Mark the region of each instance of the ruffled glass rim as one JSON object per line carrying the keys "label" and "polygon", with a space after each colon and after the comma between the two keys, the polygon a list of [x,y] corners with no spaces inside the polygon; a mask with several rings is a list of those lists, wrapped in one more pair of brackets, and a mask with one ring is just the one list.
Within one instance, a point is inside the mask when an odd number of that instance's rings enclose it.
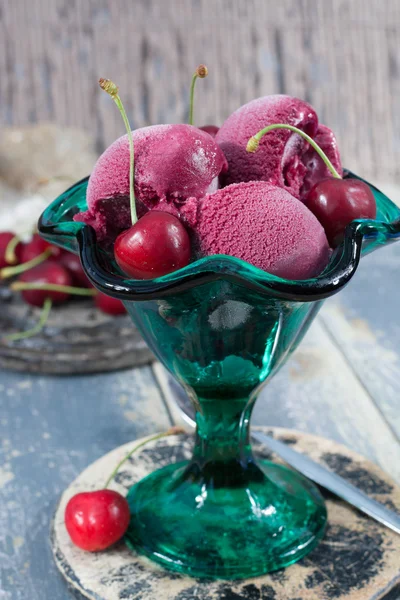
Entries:
{"label": "ruffled glass rim", "polygon": [[[161,277],[150,280],[129,279],[121,273],[111,255],[103,250],[97,243],[94,229],[83,223],[73,221],[73,216],[79,212],[86,210],[86,192],[88,177],[72,186],[56,199],[43,213],[39,221],[39,232],[47,241],[79,254],[87,276],[100,291],[121,299],[135,301],[165,298],[202,284],[221,279],[230,281],[265,295],[300,302],[321,300],[336,293],[349,282],[356,270],[361,256],[381,246],[400,238],[400,209],[384,194],[374,186],[367,182],[375,197],[377,205],[377,220],[355,220],[347,226],[343,242],[333,253],[325,270],[317,277],[305,280],[287,280],[268,273],[240,259],[225,255],[213,255],[195,261],[183,268]],[[346,172],[346,176],[366,181],[350,172]]]}

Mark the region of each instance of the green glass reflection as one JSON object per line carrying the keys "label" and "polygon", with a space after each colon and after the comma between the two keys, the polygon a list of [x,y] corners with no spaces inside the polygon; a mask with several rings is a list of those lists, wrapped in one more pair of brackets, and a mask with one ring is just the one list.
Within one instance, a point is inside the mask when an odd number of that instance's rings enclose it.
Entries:
{"label": "green glass reflection", "polygon": [[249,423],[258,388],[296,346],[316,311],[318,303],[301,303],[268,299],[231,282],[218,280],[162,300],[143,302],[125,302],[128,311],[148,344],[160,360],[185,387],[195,406],[197,429],[192,461],[160,469],[135,485],[127,495],[133,517],[126,537],[129,545],[169,568],[198,577],[215,578],[247,578],[291,564],[309,552],[323,535],[326,519],[325,503],[314,486],[293,471],[266,461],[257,462],[253,456],[249,439]]}
{"label": "green glass reflection", "polygon": [[[321,305],[319,292],[322,280],[332,283],[346,271],[346,260],[356,268],[357,251],[369,252],[398,238],[400,233],[400,210],[385,196],[373,187],[378,209],[377,221],[356,221],[352,235],[332,257],[330,263],[322,276],[303,282],[284,281],[235,258],[221,256],[207,257],[150,283],[125,279],[118,270],[110,253],[99,250],[95,242],[84,236],[86,225],[72,221],[76,213],[85,210],[87,181],[82,181],[60,196],[43,214],[39,225],[42,236],[55,244],[81,254],[88,275],[100,289],[123,299],[130,316],[157,357],[185,388],[195,407],[197,428],[192,460],[160,469],[136,484],[127,494],[132,516],[126,540],[130,547],[170,569],[198,577],[237,579],[259,575],[294,563],[310,551],[322,536],[327,521],[323,499],[313,484],[291,470],[264,460],[257,461],[253,456],[249,436],[251,414],[259,389],[297,347]],[[211,278],[193,279],[200,274],[213,274]],[[161,286],[167,283],[168,295]],[[284,283],[285,294],[279,294]]]}

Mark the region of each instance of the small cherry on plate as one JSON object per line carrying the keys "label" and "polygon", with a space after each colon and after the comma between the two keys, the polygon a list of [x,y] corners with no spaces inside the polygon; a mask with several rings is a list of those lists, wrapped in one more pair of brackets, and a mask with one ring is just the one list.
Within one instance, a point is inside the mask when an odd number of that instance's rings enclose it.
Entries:
{"label": "small cherry on plate", "polygon": [[69,500],[65,512],[65,525],[72,542],[81,549],[91,552],[101,551],[116,543],[124,534],[129,524],[130,514],[128,502],[122,495],[115,491],[107,489],[78,493]]}

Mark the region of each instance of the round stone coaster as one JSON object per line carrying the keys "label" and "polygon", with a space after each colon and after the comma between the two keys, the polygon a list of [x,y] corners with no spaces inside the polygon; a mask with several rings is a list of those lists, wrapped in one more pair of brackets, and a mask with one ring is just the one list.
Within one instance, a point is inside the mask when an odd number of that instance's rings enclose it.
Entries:
{"label": "round stone coaster", "polygon": [[[56,564],[71,588],[79,598],[95,600],[376,600],[398,600],[400,596],[400,536],[326,492],[325,497],[328,509],[328,528],[324,538],[313,552],[296,564],[269,575],[243,581],[210,581],[198,580],[167,571],[152,562],[129,551],[123,542],[102,553],[85,553],[72,545],[64,526],[64,510],[69,498],[76,492],[101,488],[117,463],[138,441],[116,449],[89,466],[71,485],[62,496],[52,524],[51,541]],[[334,442],[315,436],[278,428],[262,428],[266,433],[283,441],[334,471],[363,491],[392,509],[400,512],[400,488],[379,468],[361,456]],[[193,435],[171,436],[148,444],[124,464],[113,483],[113,488],[124,494],[130,486],[156,469],[191,457]],[[264,447],[255,444],[254,448],[258,456],[279,461],[278,457],[272,454]]]}
{"label": "round stone coaster", "polygon": [[54,307],[45,326],[41,332],[30,338],[12,342],[4,339],[4,335],[26,330],[34,326],[40,317],[41,310],[29,306],[22,302],[16,294],[12,294],[5,285],[0,285],[0,368],[26,372],[56,374],[69,374],[103,372],[147,364],[155,360],[153,355],[127,315],[114,317],[103,313],[96,309],[91,299],[82,300],[75,299],[62,306]]}

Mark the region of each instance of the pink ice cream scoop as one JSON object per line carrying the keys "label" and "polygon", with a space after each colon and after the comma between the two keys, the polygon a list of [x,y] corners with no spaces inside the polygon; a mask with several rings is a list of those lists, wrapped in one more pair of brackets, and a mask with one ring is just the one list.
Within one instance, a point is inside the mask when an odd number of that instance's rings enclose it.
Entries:
{"label": "pink ice cream scoop", "polygon": [[[218,188],[218,175],[227,169],[227,162],[222,151],[210,135],[191,125],[179,124],[177,125],[158,125],[142,128],[133,132],[135,167],[135,193],[137,210],[139,217],[152,208],[157,208],[179,215],[179,208],[189,198],[199,198]],[[127,134],[118,139],[108,147],[98,160],[90,177],[87,190],[87,200],[88,210],[75,216],[75,220],[83,221],[95,228],[98,241],[111,241],[123,230],[128,228],[131,224],[129,204],[129,146]]]}
{"label": "pink ice cream scoop", "polygon": [[316,140],[331,159],[336,169],[342,173],[339,153],[333,133],[325,126],[319,126],[317,114],[309,104],[299,99],[285,95],[271,95],[256,99],[239,108],[229,117],[218,131],[216,138],[228,161],[229,171],[221,177],[224,184],[236,183],[246,181],[268,181],[285,189],[297,198],[302,198],[314,183],[330,174],[318,155],[301,136],[284,129],[272,131],[262,137],[258,150],[253,155],[245,151],[248,140],[260,130],[270,124],[279,123],[289,124],[300,129]]}
{"label": "pink ice cream scoop", "polygon": [[283,189],[267,182],[249,182],[231,185],[206,196],[198,202],[197,221],[193,230],[194,241],[198,256],[206,256],[216,254],[223,254],[237,257],[252,264],[269,273],[292,280],[303,280],[318,275],[328,263],[331,253],[323,227],[306,206]]}

